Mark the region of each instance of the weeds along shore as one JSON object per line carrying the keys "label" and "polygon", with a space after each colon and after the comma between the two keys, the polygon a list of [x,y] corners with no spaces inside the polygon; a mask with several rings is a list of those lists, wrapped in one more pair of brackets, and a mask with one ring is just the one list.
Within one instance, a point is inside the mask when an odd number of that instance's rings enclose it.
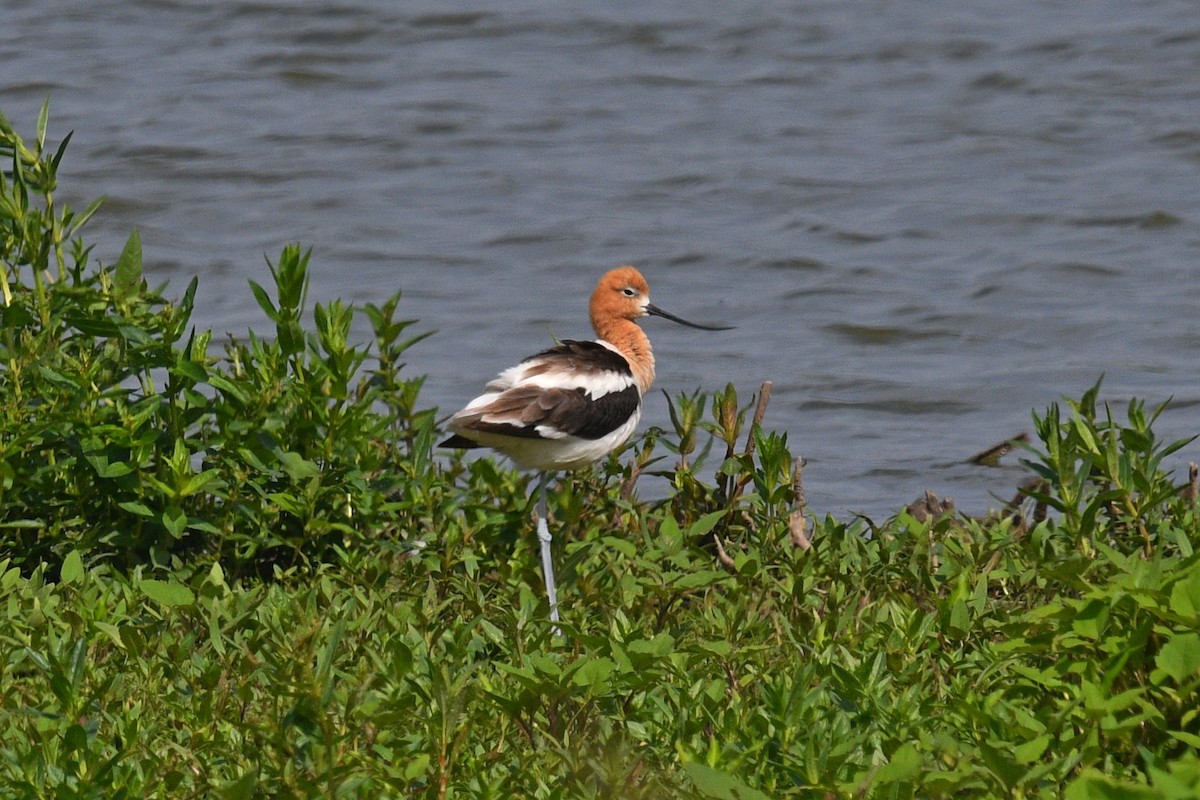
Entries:
{"label": "weeds along shore", "polygon": [[[562,480],[549,509],[565,539],[560,546],[562,637],[547,622],[526,477],[491,460],[435,457],[439,412],[421,407],[422,378],[405,371],[404,354],[430,335],[404,315],[400,293],[375,306],[307,301],[309,253],[287,246],[251,290],[266,317],[261,333],[218,346],[189,320],[198,281],[173,294],[145,283],[136,231],[116,259],[93,253],[81,232],[101,203],[74,211],[56,197],[67,141],[50,142],[45,108],[28,143],[0,116],[0,730],[0,797],[381,797],[666,798],[1193,797],[1200,789],[1200,566],[1196,471],[1175,477],[1162,461],[1190,441],[1160,442],[1152,428],[1164,406],[1104,403],[1101,386],[1033,414],[1032,435],[1015,445],[1031,476],[992,517],[970,518],[931,493],[884,521],[819,517],[804,503],[802,456],[768,426],[770,385],[669,396],[671,430],[648,430],[596,468]],[[665,500],[640,501],[637,481],[650,472],[667,480]],[[370,342],[351,342],[351,323],[365,314]],[[995,459],[1013,447],[1005,442],[979,457]]]}

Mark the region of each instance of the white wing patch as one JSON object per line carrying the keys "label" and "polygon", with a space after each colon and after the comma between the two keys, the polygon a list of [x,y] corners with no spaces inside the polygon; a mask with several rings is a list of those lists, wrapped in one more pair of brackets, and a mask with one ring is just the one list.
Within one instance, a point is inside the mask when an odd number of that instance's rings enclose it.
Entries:
{"label": "white wing patch", "polygon": [[634,384],[633,376],[606,369],[589,369],[589,365],[575,361],[569,370],[558,369],[558,364],[551,361],[555,368],[543,371],[539,369],[547,362],[543,359],[535,357],[503,371],[485,387],[489,394],[476,398],[468,407],[475,406],[482,397],[493,399],[505,390],[518,386],[533,386],[546,389],[566,389],[573,390],[582,388],[591,399],[596,399],[604,395],[622,391]]}

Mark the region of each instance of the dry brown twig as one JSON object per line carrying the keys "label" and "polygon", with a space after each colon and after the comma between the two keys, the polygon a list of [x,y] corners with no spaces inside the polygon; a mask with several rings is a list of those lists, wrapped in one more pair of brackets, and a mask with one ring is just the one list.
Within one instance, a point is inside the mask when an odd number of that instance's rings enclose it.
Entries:
{"label": "dry brown twig", "polygon": [[713,538],[717,552],[718,559],[722,565],[731,570],[734,570],[736,566],[734,560],[729,556],[724,547],[720,536],[714,533]]}
{"label": "dry brown twig", "polygon": [[812,540],[808,528],[808,521],[806,511],[807,506],[802,477],[803,459],[798,457],[795,461],[793,471],[793,485],[796,507],[789,517],[789,534],[793,545],[807,551],[812,547]]}
{"label": "dry brown twig", "polygon": [[[756,449],[755,432],[760,429],[771,395],[772,382],[768,380],[762,383],[758,397],[755,412],[748,430],[744,451],[746,456],[753,457]],[[741,495],[752,478],[752,474],[748,473],[740,478],[728,495],[726,505],[731,508],[736,500]],[[730,452],[726,458],[732,457],[734,453]]]}
{"label": "dry brown twig", "polygon": [[755,433],[761,426],[771,394],[772,381],[767,380],[762,383],[751,425],[747,434],[745,449],[746,455],[753,455],[756,448]]}
{"label": "dry brown twig", "polygon": [[1020,444],[1028,443],[1029,435],[1023,432],[996,444],[970,457],[968,463],[986,466],[997,466],[1000,459],[1015,449]]}
{"label": "dry brown twig", "polygon": [[640,464],[634,466],[631,470],[630,475],[623,481],[619,495],[624,500],[628,500],[632,497],[634,488],[642,472],[642,467]]}

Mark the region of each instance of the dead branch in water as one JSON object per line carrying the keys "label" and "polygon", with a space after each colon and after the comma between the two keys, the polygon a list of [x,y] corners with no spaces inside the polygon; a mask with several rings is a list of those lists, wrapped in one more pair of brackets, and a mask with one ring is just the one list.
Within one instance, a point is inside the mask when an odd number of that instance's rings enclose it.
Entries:
{"label": "dead branch in water", "polygon": [[1029,439],[1028,433],[1021,433],[994,445],[970,457],[968,463],[985,466],[997,466],[1000,459],[1015,449],[1018,445],[1027,443]]}
{"label": "dead branch in water", "polygon": [[947,498],[942,499],[930,490],[926,490],[922,495],[906,507],[906,511],[915,519],[921,523],[931,519],[939,519],[945,516],[957,514],[952,498]]}

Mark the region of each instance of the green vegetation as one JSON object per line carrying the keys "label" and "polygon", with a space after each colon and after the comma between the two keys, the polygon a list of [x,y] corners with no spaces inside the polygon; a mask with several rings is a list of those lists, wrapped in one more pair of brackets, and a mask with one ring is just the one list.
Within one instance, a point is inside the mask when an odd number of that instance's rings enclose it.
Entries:
{"label": "green vegetation", "polygon": [[[250,286],[275,332],[214,348],[209,334],[189,327],[194,280],[177,301],[145,285],[136,233],[111,267],[98,269],[79,231],[98,203],[78,214],[54,201],[63,146],[48,147],[44,112],[31,147],[0,117],[0,608],[0,797],[461,797],[480,798],[1193,797],[1200,791],[1200,529],[1194,495],[1162,471],[1161,458],[1184,444],[1159,442],[1141,402],[1117,415],[1091,392],[1034,417],[1038,442],[1027,454],[1039,481],[1010,515],[980,521],[947,514],[921,521],[904,511],[879,526],[806,518],[797,463],[784,436],[766,432],[732,389],[671,398],[673,431],[650,431],[593,472],[565,479],[551,500],[558,531],[563,637],[548,625],[525,478],[488,460],[435,459],[436,413],[418,408],[421,380],[403,374],[404,351],[423,338],[396,316],[400,297],[364,309],[374,341],[351,344],[353,309],[336,301],[306,310],[308,254],[289,246],[270,267],[273,287]],[[636,500],[637,478],[656,469],[673,487],[662,504]]]}

